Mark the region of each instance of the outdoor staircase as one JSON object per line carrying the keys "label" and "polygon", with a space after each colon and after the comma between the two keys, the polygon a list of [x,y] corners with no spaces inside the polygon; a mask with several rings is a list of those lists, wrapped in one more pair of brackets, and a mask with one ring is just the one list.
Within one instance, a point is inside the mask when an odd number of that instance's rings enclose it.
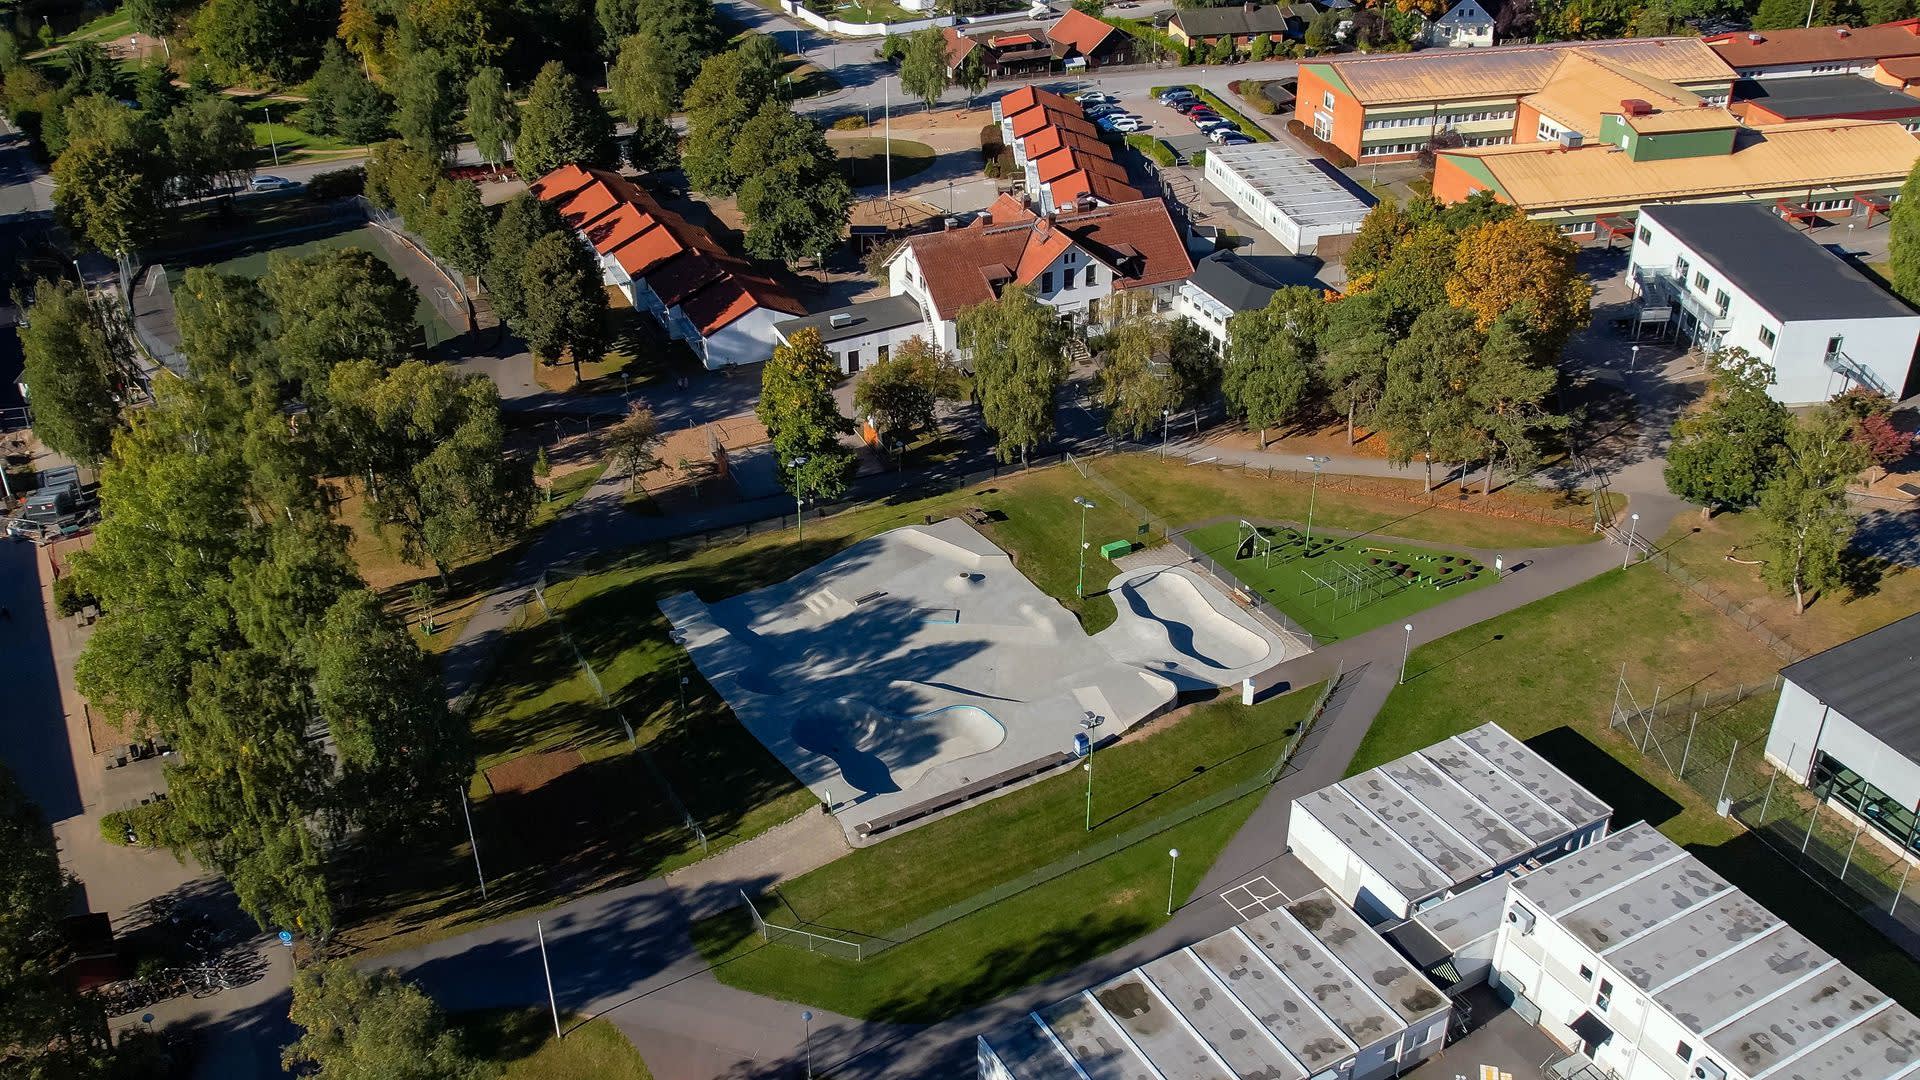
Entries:
{"label": "outdoor staircase", "polygon": [[1090,365],[1092,361],[1092,356],[1085,339],[1076,336],[1069,339],[1066,348],[1066,356],[1071,366]]}

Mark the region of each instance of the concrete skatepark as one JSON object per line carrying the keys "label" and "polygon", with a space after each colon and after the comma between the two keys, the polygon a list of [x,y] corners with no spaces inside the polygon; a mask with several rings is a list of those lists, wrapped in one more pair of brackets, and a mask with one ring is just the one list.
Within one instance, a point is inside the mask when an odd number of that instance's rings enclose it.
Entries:
{"label": "concrete skatepark", "polygon": [[1089,637],[1072,614],[1019,573],[1008,554],[964,522],[952,519],[870,537],[785,582],[710,604],[687,592],[659,602],[697,667],[753,734],[831,808],[849,835],[859,839],[864,825],[1068,751],[1083,731],[1096,743],[1117,736],[1172,705],[1180,691],[1229,686],[1304,651],[1232,604],[1215,586],[1184,566],[1153,566],[1121,573],[1109,585],[1118,613],[1114,625]]}

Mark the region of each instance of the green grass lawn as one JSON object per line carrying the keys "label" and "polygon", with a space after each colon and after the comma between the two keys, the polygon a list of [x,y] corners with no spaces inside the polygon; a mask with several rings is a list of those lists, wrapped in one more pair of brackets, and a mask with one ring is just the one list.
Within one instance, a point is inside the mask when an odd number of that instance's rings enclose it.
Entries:
{"label": "green grass lawn", "polygon": [[[1092,832],[1087,832],[1085,774],[1070,771],[849,855],[780,887],[784,908],[769,913],[770,920],[883,939],[914,921],[1099,842],[1242,783],[1271,767],[1318,694],[1310,687],[1247,708],[1225,698],[1155,724],[1150,733],[1094,754]],[[858,962],[760,942],[743,909],[702,923],[694,934],[722,980],[734,986],[862,1017],[907,1022],[932,1022],[1067,968],[1137,937],[1165,920],[1170,847],[1180,849],[1176,893],[1183,900],[1261,796],[1256,792]]]}
{"label": "green grass lawn", "polygon": [[[1393,691],[1347,770],[1358,772],[1491,720],[1529,744],[1616,808],[1616,827],[1645,819],[1910,1008],[1920,1003],[1920,966],[1736,824],[1715,814],[1709,797],[1671,775],[1659,757],[1645,756],[1607,721],[1621,664],[1643,704],[1658,684],[1669,696],[1698,681],[1715,690],[1770,680],[1783,662],[1743,629],[1652,567],[1617,571],[1413,650],[1406,684]],[[1776,695],[1763,694],[1701,722],[1752,740],[1767,728]]]}
{"label": "green grass lawn", "polygon": [[454,1014],[450,1021],[461,1031],[468,1050],[497,1069],[496,1080],[575,1080],[590,1077],[594,1080],[652,1080],[652,1075],[627,1038],[605,1018],[580,1022],[576,1016],[562,1016],[565,1039],[554,1038],[551,1015],[545,1008],[474,1011]]}
{"label": "green grass lawn", "polygon": [[109,12],[97,16],[58,39],[58,44],[66,44],[77,40],[106,41],[126,36],[133,32],[131,16],[122,5]]}
{"label": "green grass lawn", "polygon": [[1263,541],[1274,545],[1270,557],[1260,546],[1245,560],[1236,557],[1243,530],[1237,522],[1223,522],[1187,532],[1188,539],[1255,592],[1273,604],[1324,643],[1385,625],[1494,582],[1497,572],[1465,555],[1320,534],[1309,547],[1303,534],[1287,528],[1262,528]]}
{"label": "green grass lawn", "polygon": [[[861,137],[848,140],[832,140],[831,145],[849,171],[850,183],[856,187],[879,185],[887,179],[885,167],[887,140],[880,137]],[[935,157],[934,149],[926,143],[894,137],[891,141],[892,180],[897,183],[930,167]]]}
{"label": "green grass lawn", "polygon": [[1150,88],[1149,93],[1156,98],[1169,89],[1181,88],[1191,91],[1223,118],[1233,122],[1255,142],[1272,142],[1274,137],[1256,121],[1206,88],[1190,84],[1173,84],[1166,86],[1155,86]]}

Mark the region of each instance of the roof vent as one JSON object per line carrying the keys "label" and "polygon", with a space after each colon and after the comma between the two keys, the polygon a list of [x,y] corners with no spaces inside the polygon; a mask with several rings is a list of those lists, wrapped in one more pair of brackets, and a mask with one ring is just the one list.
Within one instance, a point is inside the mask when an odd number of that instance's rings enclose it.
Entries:
{"label": "roof vent", "polygon": [[1759,44],[1767,41],[1763,34],[1756,33],[1748,33],[1747,38],[1750,43]]}
{"label": "roof vent", "polygon": [[831,315],[829,319],[829,327],[837,329],[849,327],[854,324],[854,316],[848,312],[839,312]]}
{"label": "roof vent", "polygon": [[1621,111],[1628,116],[1644,116],[1651,115],[1654,110],[1649,102],[1643,99],[1623,99],[1620,103]]}
{"label": "roof vent", "polygon": [[1260,5],[1252,0],[1247,0],[1243,6],[1245,13],[1253,13],[1259,10]]}
{"label": "roof vent", "polygon": [[1584,138],[1581,132],[1568,130],[1560,132],[1556,138],[1562,149],[1576,149],[1582,146]]}
{"label": "roof vent", "polygon": [[1836,35],[1841,38],[1847,38],[1851,36],[1851,32],[1849,28],[1843,27],[1836,27]]}

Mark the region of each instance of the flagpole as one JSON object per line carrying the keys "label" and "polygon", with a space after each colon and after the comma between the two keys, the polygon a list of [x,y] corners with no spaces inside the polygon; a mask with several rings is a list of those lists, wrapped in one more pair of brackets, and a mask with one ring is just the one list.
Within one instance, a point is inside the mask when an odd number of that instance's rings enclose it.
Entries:
{"label": "flagpole", "polygon": [[887,203],[891,204],[891,164],[890,141],[890,76],[883,78],[883,153],[885,172],[885,196]]}

